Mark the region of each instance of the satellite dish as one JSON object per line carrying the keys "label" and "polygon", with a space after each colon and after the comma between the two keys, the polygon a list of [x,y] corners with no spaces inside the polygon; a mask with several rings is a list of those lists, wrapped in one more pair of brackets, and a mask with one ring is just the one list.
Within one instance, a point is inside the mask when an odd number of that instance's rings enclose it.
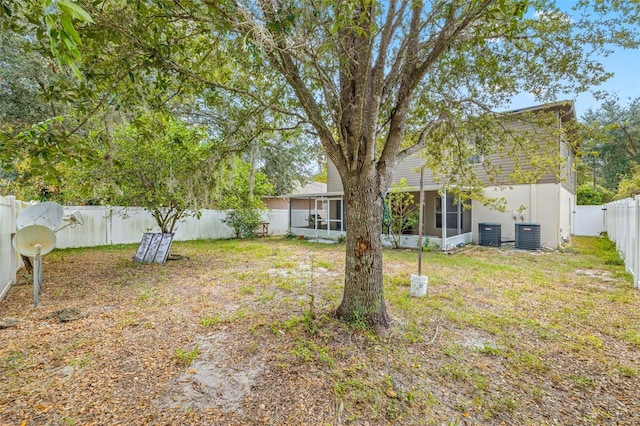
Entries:
{"label": "satellite dish", "polygon": [[41,255],[44,255],[50,252],[55,248],[56,238],[54,231],[48,227],[43,225],[30,225],[18,230],[13,239],[13,247],[24,256],[33,257],[36,255],[36,245],[41,245]]}
{"label": "satellite dish", "polygon": [[31,206],[21,212],[16,221],[16,226],[18,230],[33,225],[41,225],[55,231],[62,221],[64,211],[60,204],[53,202],[43,202]]}
{"label": "satellite dish", "polygon": [[77,210],[66,216],[61,205],[54,202],[43,202],[29,207],[20,213],[16,221],[17,230],[12,243],[14,248],[22,255],[34,258],[33,267],[34,299],[34,306],[38,305],[39,294],[42,290],[42,256],[52,251],[57,243],[55,234],[63,220],[68,223],[64,226],[73,226],[84,223],[82,216]]}

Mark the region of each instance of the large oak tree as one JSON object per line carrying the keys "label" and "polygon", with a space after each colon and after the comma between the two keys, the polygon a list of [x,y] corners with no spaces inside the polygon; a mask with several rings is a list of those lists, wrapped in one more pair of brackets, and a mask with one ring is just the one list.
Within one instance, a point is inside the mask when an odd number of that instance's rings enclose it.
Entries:
{"label": "large oak tree", "polygon": [[[549,1],[370,1],[239,1],[208,4],[228,23],[230,31],[253,48],[258,48],[293,91],[305,116],[317,133],[331,161],[335,164],[343,183],[348,228],[344,295],[336,314],[341,318],[365,320],[374,325],[387,326],[389,322],[383,295],[380,233],[382,226],[382,196],[389,188],[396,163],[426,146],[429,136],[446,122],[461,122],[474,115],[490,112],[520,91],[532,92],[538,100],[554,100],[559,93],[577,93],[607,77],[601,65],[589,56],[611,39],[594,29],[594,14],[608,12],[608,5],[602,4],[578,18],[570,18]],[[625,42],[636,43],[638,37],[621,24],[621,15],[637,21],[639,14],[637,5],[625,5],[631,9],[609,21],[603,20],[598,23]]]}

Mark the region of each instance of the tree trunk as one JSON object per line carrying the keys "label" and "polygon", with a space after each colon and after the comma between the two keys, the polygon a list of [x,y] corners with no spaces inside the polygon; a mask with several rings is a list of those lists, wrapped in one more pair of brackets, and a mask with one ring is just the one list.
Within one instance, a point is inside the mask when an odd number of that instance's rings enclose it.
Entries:
{"label": "tree trunk", "polygon": [[250,159],[251,157],[250,166],[250,170],[248,179],[249,193],[250,196],[253,196],[255,191],[255,178],[259,153],[259,149],[257,140],[252,140],[250,147]]}
{"label": "tree trunk", "polygon": [[344,298],[336,312],[337,317],[352,322],[362,321],[375,327],[388,327],[390,321],[387,313],[383,294],[381,237],[382,223],[382,201],[377,178],[370,177],[363,183],[364,178],[355,176],[344,180],[345,211],[347,228]]}

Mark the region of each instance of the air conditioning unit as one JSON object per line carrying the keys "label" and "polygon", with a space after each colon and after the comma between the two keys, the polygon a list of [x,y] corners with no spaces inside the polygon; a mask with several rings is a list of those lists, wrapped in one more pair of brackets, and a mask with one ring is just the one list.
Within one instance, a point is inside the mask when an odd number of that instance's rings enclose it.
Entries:
{"label": "air conditioning unit", "polygon": [[515,223],[515,249],[536,250],[540,249],[540,224],[534,223]]}
{"label": "air conditioning unit", "polygon": [[501,224],[492,222],[484,222],[478,224],[479,245],[486,246],[501,247]]}

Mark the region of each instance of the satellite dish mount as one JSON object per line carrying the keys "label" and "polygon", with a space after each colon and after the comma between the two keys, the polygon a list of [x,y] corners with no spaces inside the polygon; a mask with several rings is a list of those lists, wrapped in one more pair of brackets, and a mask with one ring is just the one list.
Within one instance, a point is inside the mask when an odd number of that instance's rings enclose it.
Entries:
{"label": "satellite dish mount", "polygon": [[[62,206],[54,202],[44,202],[31,206],[23,211],[16,220],[17,231],[13,240],[13,246],[22,256],[34,258],[33,267],[34,306],[38,305],[39,294],[42,293],[42,256],[53,250],[56,244],[56,237],[55,232],[68,226],[74,226],[78,224],[84,224],[82,214],[77,210],[64,217]],[[63,221],[68,223],[61,227],[59,226]]]}

